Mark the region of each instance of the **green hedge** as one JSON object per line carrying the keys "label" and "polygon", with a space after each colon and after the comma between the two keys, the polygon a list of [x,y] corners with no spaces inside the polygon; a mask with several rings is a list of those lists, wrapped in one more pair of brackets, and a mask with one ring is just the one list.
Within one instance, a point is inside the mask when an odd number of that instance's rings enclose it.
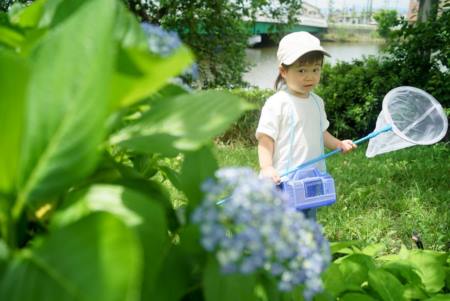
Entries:
{"label": "green hedge", "polygon": [[236,122],[222,135],[217,138],[218,141],[227,144],[233,144],[237,143],[245,145],[255,145],[256,143],[255,133],[262,107],[267,98],[271,96],[274,92],[273,90],[252,88],[248,89],[240,88],[242,89],[234,89],[230,91],[234,94],[245,99],[254,106],[254,109],[246,111],[237,122]]}

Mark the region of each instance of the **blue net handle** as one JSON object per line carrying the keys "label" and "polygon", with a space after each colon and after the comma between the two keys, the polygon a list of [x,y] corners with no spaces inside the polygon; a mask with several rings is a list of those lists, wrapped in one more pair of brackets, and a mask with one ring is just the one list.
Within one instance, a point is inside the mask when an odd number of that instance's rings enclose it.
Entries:
{"label": "blue net handle", "polygon": [[[287,171],[283,174],[282,173],[281,177],[284,177],[294,172],[307,166],[311,165],[327,158],[342,151],[342,149],[338,148],[337,149],[322,155],[303,163],[292,169]],[[382,133],[387,132],[392,130],[392,125],[387,125],[387,126],[377,131],[375,131],[371,133],[366,136],[359,139],[355,141],[352,142],[355,144],[359,144],[372,138],[377,136]]]}

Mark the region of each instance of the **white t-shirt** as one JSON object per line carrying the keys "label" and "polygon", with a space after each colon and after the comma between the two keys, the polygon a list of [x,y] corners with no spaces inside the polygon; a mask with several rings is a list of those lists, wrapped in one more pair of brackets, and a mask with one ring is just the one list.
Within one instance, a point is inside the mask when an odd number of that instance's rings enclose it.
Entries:
{"label": "white t-shirt", "polygon": [[[308,98],[301,98],[290,93],[285,90],[281,90],[266,100],[262,109],[260,118],[256,133],[257,140],[260,134],[266,134],[274,140],[273,167],[278,171],[280,175],[293,168],[307,161],[315,158],[321,155],[323,151],[323,132],[327,130],[329,123],[327,119],[322,98],[315,94],[311,93]],[[315,164],[318,169],[325,170],[325,165],[323,160]]]}

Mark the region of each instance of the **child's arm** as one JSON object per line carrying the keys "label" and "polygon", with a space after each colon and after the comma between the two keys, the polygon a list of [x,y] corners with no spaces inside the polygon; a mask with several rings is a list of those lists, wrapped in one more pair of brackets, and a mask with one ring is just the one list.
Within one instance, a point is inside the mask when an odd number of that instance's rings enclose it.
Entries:
{"label": "child's arm", "polygon": [[261,170],[263,176],[271,178],[275,183],[279,183],[281,180],[278,172],[274,169],[272,160],[274,148],[274,142],[272,138],[267,135],[260,133],[258,136],[258,151],[259,163]]}
{"label": "child's arm", "polygon": [[327,131],[325,131],[324,134],[324,143],[326,148],[333,150],[337,148],[343,149],[342,150],[342,152],[345,153],[350,151],[356,148],[356,144],[354,144],[352,140],[340,140],[335,137],[332,135]]}

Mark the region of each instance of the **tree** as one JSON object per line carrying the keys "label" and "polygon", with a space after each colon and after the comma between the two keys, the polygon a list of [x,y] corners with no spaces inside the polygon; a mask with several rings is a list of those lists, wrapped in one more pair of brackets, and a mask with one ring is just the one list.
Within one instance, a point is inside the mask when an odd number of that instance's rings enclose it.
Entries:
{"label": "tree", "polygon": [[219,86],[224,86],[228,87],[243,84],[242,75],[247,69],[245,58],[245,49],[247,45],[247,40],[251,33],[249,26],[257,15],[265,15],[283,22],[288,26],[295,23],[301,6],[301,0],[268,1],[270,0],[240,0],[236,1],[216,0],[178,0],[174,1],[154,0],[125,0],[129,8],[143,21],[160,25],[166,29],[176,31],[180,36],[183,42],[190,46],[197,58],[201,82],[200,86],[204,88]]}
{"label": "tree", "polygon": [[398,20],[397,11],[395,10],[380,10],[374,14],[374,19],[377,21],[378,25],[377,31],[381,37],[385,38],[389,38],[389,37],[391,33],[391,28],[397,25],[398,25]]}

